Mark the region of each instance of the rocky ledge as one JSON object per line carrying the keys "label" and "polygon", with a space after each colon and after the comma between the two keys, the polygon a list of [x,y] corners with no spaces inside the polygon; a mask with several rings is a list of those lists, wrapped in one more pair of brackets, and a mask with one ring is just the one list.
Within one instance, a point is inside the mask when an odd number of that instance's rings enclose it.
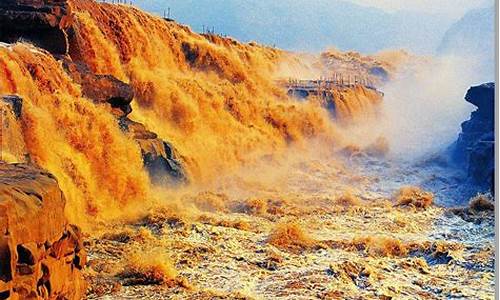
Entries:
{"label": "rocky ledge", "polygon": [[452,147],[452,153],[453,161],[460,167],[466,170],[469,182],[478,187],[478,191],[482,192],[489,191],[494,195],[494,188],[495,182],[494,178],[495,170],[495,133],[494,129],[495,115],[495,83],[488,83],[477,86],[471,87],[468,91],[465,97],[466,101],[478,107],[471,115],[470,119],[461,124],[462,130],[457,140]]}
{"label": "rocky ledge", "polygon": [[81,299],[85,292],[85,283],[81,270],[86,262],[86,255],[82,243],[82,237],[78,227],[68,224],[64,215],[65,199],[56,179],[50,174],[33,166],[25,164],[8,164],[0,161],[0,299]]}
{"label": "rocky ledge", "polygon": [[52,53],[63,54],[67,53],[68,49],[68,39],[65,29],[71,25],[70,7],[67,0],[2,0],[0,3],[0,41],[8,43],[16,42],[20,39],[27,39],[36,45],[46,49]]}

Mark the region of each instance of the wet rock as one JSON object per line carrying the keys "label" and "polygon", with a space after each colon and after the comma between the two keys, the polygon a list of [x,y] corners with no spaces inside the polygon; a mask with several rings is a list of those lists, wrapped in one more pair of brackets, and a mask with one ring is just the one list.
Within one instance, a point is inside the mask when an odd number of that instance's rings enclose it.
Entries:
{"label": "wet rock", "polygon": [[109,103],[113,109],[113,113],[119,116],[125,116],[131,113],[132,109],[130,104],[134,97],[134,93],[132,87],[111,75],[95,75],[83,62],[74,62],[68,59],[63,59],[63,66],[73,80],[77,83],[81,85],[83,95],[97,103]]}
{"label": "wet rock", "polygon": [[4,103],[10,106],[10,108],[16,119],[20,119],[22,110],[22,99],[19,97],[15,95],[6,95],[1,97]]}
{"label": "wet rock", "polygon": [[157,185],[169,185],[187,182],[187,178],[181,163],[175,153],[173,146],[169,143],[158,138],[157,134],[147,130],[143,124],[133,121],[125,117],[119,119],[119,123],[121,128],[132,136],[140,146],[144,164],[149,173],[152,182]]}
{"label": "wet rock", "polygon": [[64,54],[68,52],[68,40],[66,31],[71,24],[71,10],[69,5],[66,0],[34,0],[30,1],[22,0],[2,0],[0,3],[0,42],[13,43],[21,39],[30,42],[55,54]]}
{"label": "wet rock", "polygon": [[487,83],[479,86],[471,87],[464,98],[478,108],[473,112],[469,120],[462,123],[462,130],[457,141],[452,146],[452,157],[455,163],[467,171],[467,177],[470,182],[478,187],[478,192],[489,191],[494,194],[494,161],[495,141],[494,126],[495,88],[494,83]]}
{"label": "wet rock", "polygon": [[35,167],[24,164],[9,164],[0,162],[0,295],[17,299],[81,299],[85,291],[85,283],[81,271],[86,262],[86,256],[82,243],[82,236],[78,227],[68,224],[64,216],[65,198],[55,178],[50,174]]}
{"label": "wet rock", "polygon": [[1,125],[0,136],[0,160],[11,162],[26,162],[28,159],[27,151],[22,132],[22,126],[20,121],[22,110],[22,100],[20,97],[12,95],[6,95],[4,96],[0,96],[0,121]]}

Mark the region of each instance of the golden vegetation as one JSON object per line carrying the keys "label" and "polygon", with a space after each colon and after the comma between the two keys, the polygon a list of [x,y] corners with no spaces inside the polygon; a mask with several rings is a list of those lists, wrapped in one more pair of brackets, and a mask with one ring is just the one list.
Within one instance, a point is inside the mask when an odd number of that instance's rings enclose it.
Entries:
{"label": "golden vegetation", "polygon": [[395,201],[397,206],[408,206],[420,209],[426,209],[433,204],[434,197],[433,193],[424,191],[421,188],[413,186],[406,186],[398,190],[394,196]]}

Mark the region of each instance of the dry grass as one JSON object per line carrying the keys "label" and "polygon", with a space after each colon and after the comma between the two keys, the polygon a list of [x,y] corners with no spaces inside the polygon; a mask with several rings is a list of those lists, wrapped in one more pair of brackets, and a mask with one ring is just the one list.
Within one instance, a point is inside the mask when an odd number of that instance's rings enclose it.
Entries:
{"label": "dry grass", "polygon": [[146,285],[153,284],[164,285],[162,284],[171,285],[177,285],[176,279],[177,275],[177,272],[165,252],[158,248],[146,252],[138,251],[130,253],[125,257],[126,265],[123,271],[118,276],[123,279],[125,285]]}
{"label": "dry grass", "polygon": [[420,209],[425,209],[431,206],[433,202],[434,198],[433,193],[425,191],[418,187],[412,186],[407,186],[399,189],[394,196],[395,203],[399,206],[407,206],[414,207]]}
{"label": "dry grass", "polygon": [[281,249],[290,251],[295,252],[299,252],[306,249],[310,248],[316,245],[316,241],[306,234],[306,233],[298,223],[294,222],[278,223],[269,236],[267,242]]}

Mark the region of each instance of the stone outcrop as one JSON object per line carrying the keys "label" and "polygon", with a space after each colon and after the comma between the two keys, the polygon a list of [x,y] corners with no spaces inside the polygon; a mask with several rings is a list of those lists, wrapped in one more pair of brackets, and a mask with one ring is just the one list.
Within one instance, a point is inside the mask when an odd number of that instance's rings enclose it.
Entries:
{"label": "stone outcrop", "polygon": [[83,95],[97,104],[110,104],[113,113],[117,118],[121,129],[128,134],[137,142],[140,147],[144,165],[148,172],[153,183],[159,185],[170,185],[185,182],[186,177],[181,164],[175,156],[173,148],[170,144],[158,138],[157,134],[150,131],[142,124],[131,120],[126,116],[132,112],[131,103],[134,97],[134,93],[131,86],[110,75],[98,75],[93,73],[84,63],[78,62],[74,62],[66,58],[62,58],[63,66],[74,82],[81,86]]}
{"label": "stone outcrop", "polygon": [[28,157],[27,151],[22,132],[20,121],[22,110],[22,100],[19,96],[10,95],[8,96],[0,96],[0,160],[11,162],[25,162]]}
{"label": "stone outcrop", "polygon": [[149,173],[151,179],[154,184],[161,185],[169,185],[181,183],[184,183],[188,180],[181,164],[176,156],[174,149],[170,144],[158,138],[157,134],[147,130],[143,124],[133,121],[127,118],[120,118],[120,127],[132,137],[140,146],[144,164]]}
{"label": "stone outcrop", "polygon": [[63,59],[63,66],[74,82],[81,85],[83,95],[88,98],[99,104],[106,103],[110,104],[113,109],[113,112],[119,117],[128,115],[132,110],[130,104],[134,97],[133,89],[127,84],[110,75],[95,75],[84,63],[78,62],[75,63],[68,59]]}
{"label": "stone outcrop", "polygon": [[78,62],[74,62],[67,58],[62,58],[63,66],[74,82],[81,86],[83,95],[97,104],[109,104],[112,108],[112,112],[117,118],[121,129],[128,134],[137,142],[140,147],[145,167],[149,173],[152,183],[159,185],[170,185],[185,182],[186,178],[182,166],[175,156],[173,148],[170,144],[158,138],[157,134],[150,131],[142,124],[133,121],[126,117],[132,112],[131,103],[134,97],[134,93],[131,86],[110,75],[98,75],[93,73],[84,63]]}
{"label": "stone outcrop", "polygon": [[469,182],[480,187],[480,191],[488,190],[494,193],[495,153],[495,138],[494,127],[495,119],[494,115],[495,109],[495,87],[494,83],[487,83],[479,86],[471,87],[468,91],[465,98],[468,102],[478,107],[471,115],[470,119],[461,124],[462,130],[458,139],[452,147],[452,155],[454,162],[467,171]]}
{"label": "stone outcrop", "polygon": [[56,179],[50,174],[35,167],[24,164],[9,164],[0,162],[0,299],[81,299],[85,291],[85,284],[81,270],[86,262],[86,256],[82,243],[82,237],[78,227],[68,224],[64,216],[65,198],[59,187]]}
{"label": "stone outcrop", "polygon": [[64,54],[68,52],[68,40],[66,30],[71,24],[71,11],[67,0],[2,0],[0,3],[0,42],[12,43],[22,39],[30,42],[55,54]]}

